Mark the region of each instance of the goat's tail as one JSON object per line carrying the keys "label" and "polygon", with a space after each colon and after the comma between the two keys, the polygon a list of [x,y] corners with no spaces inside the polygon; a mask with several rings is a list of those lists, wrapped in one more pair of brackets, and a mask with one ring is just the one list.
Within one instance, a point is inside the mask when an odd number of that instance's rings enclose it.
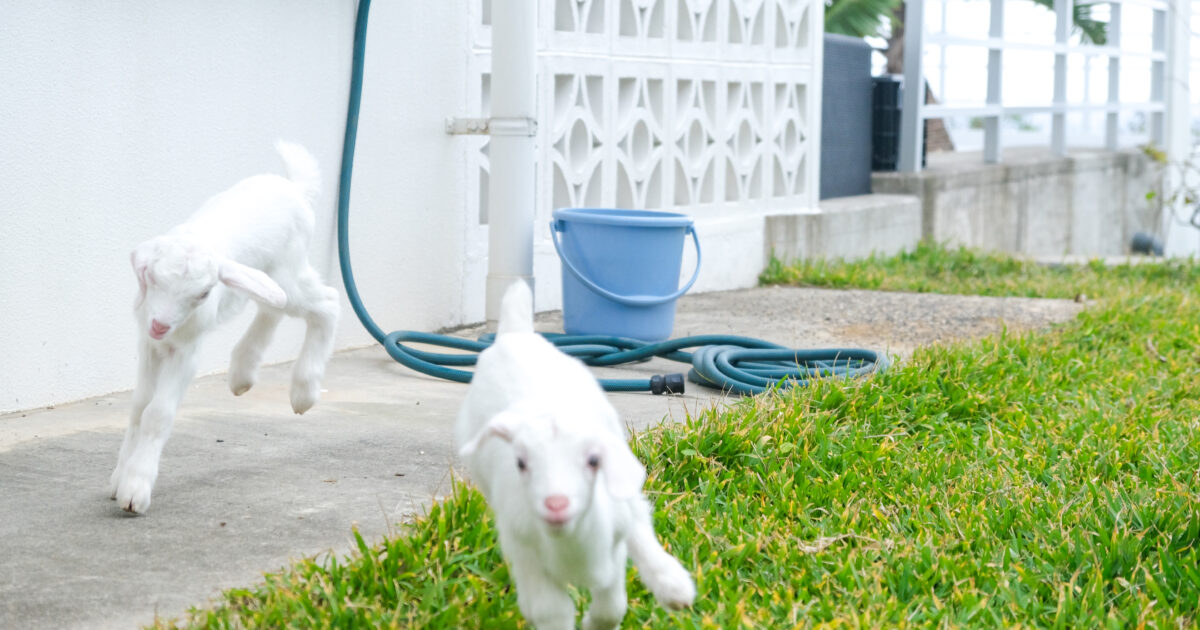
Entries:
{"label": "goat's tail", "polygon": [[506,290],[502,300],[497,334],[503,334],[511,332],[533,332],[533,296],[528,284],[523,280],[517,280]]}
{"label": "goat's tail", "polygon": [[275,148],[282,160],[288,179],[300,186],[305,198],[310,204],[315,206],[321,191],[321,179],[319,167],[315,158],[310,152],[300,145],[282,140],[277,140]]}

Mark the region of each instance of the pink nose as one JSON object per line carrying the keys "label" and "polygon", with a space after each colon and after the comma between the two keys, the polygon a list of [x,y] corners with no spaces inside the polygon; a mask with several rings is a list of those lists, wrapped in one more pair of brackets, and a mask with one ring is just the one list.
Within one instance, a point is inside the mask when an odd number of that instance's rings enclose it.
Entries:
{"label": "pink nose", "polygon": [[544,501],[546,508],[552,512],[556,513],[565,511],[569,505],[569,499],[564,495],[552,495],[547,497]]}
{"label": "pink nose", "polygon": [[170,327],[171,326],[163,324],[157,320],[153,318],[150,328],[150,333],[153,338],[160,339],[169,331]]}

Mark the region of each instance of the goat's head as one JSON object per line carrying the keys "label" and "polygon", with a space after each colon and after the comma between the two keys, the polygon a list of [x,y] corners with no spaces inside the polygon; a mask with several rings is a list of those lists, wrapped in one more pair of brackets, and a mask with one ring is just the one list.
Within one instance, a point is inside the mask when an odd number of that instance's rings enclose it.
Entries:
{"label": "goat's head", "polygon": [[286,296],[282,289],[265,273],[216,255],[199,243],[188,239],[164,235],[142,242],[131,254],[131,263],[140,286],[136,307],[145,314],[146,333],[153,339],[162,340],[212,298],[218,283],[241,292],[261,302],[277,308],[285,306]]}
{"label": "goat's head", "polygon": [[[551,534],[559,534],[573,530],[580,516],[590,508],[601,481],[609,496],[618,500],[631,498],[639,494],[645,479],[645,470],[621,437],[611,432],[609,419],[598,417],[595,421],[581,422],[576,418],[569,422],[557,421],[560,414],[542,409],[516,408],[497,414],[476,436],[461,448],[460,455],[467,458],[485,439],[498,438],[511,444],[512,461],[500,465],[510,465],[518,472],[522,494],[528,509]],[[573,409],[571,413],[610,414],[615,417],[616,411],[604,400],[601,408]]]}

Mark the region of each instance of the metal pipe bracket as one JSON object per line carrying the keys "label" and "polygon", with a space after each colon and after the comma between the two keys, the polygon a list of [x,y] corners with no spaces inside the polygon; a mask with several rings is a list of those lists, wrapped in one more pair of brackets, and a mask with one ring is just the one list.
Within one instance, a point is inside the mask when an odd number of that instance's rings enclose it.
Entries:
{"label": "metal pipe bracket", "polygon": [[476,135],[521,136],[532,137],[537,135],[537,123],[536,119],[524,117],[468,118],[462,118],[448,117],[445,122],[445,130],[447,134],[456,135]]}

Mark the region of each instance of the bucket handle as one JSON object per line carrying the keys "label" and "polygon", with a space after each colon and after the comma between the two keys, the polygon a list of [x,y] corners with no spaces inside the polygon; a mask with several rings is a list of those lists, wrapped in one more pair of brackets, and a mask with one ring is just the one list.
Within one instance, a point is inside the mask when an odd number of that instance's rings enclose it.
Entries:
{"label": "bucket handle", "polygon": [[691,279],[679,290],[669,295],[661,297],[655,296],[626,296],[616,294],[601,287],[591,280],[583,275],[566,256],[561,248],[557,235],[562,229],[561,220],[552,220],[550,224],[551,236],[555,249],[563,263],[564,267],[578,280],[594,292],[610,300],[626,306],[641,307],[656,306],[676,300],[687,292],[697,280],[700,271],[701,253],[699,241],[693,225],[685,226],[685,232],[691,234],[696,250],[696,262],[695,271]]}

